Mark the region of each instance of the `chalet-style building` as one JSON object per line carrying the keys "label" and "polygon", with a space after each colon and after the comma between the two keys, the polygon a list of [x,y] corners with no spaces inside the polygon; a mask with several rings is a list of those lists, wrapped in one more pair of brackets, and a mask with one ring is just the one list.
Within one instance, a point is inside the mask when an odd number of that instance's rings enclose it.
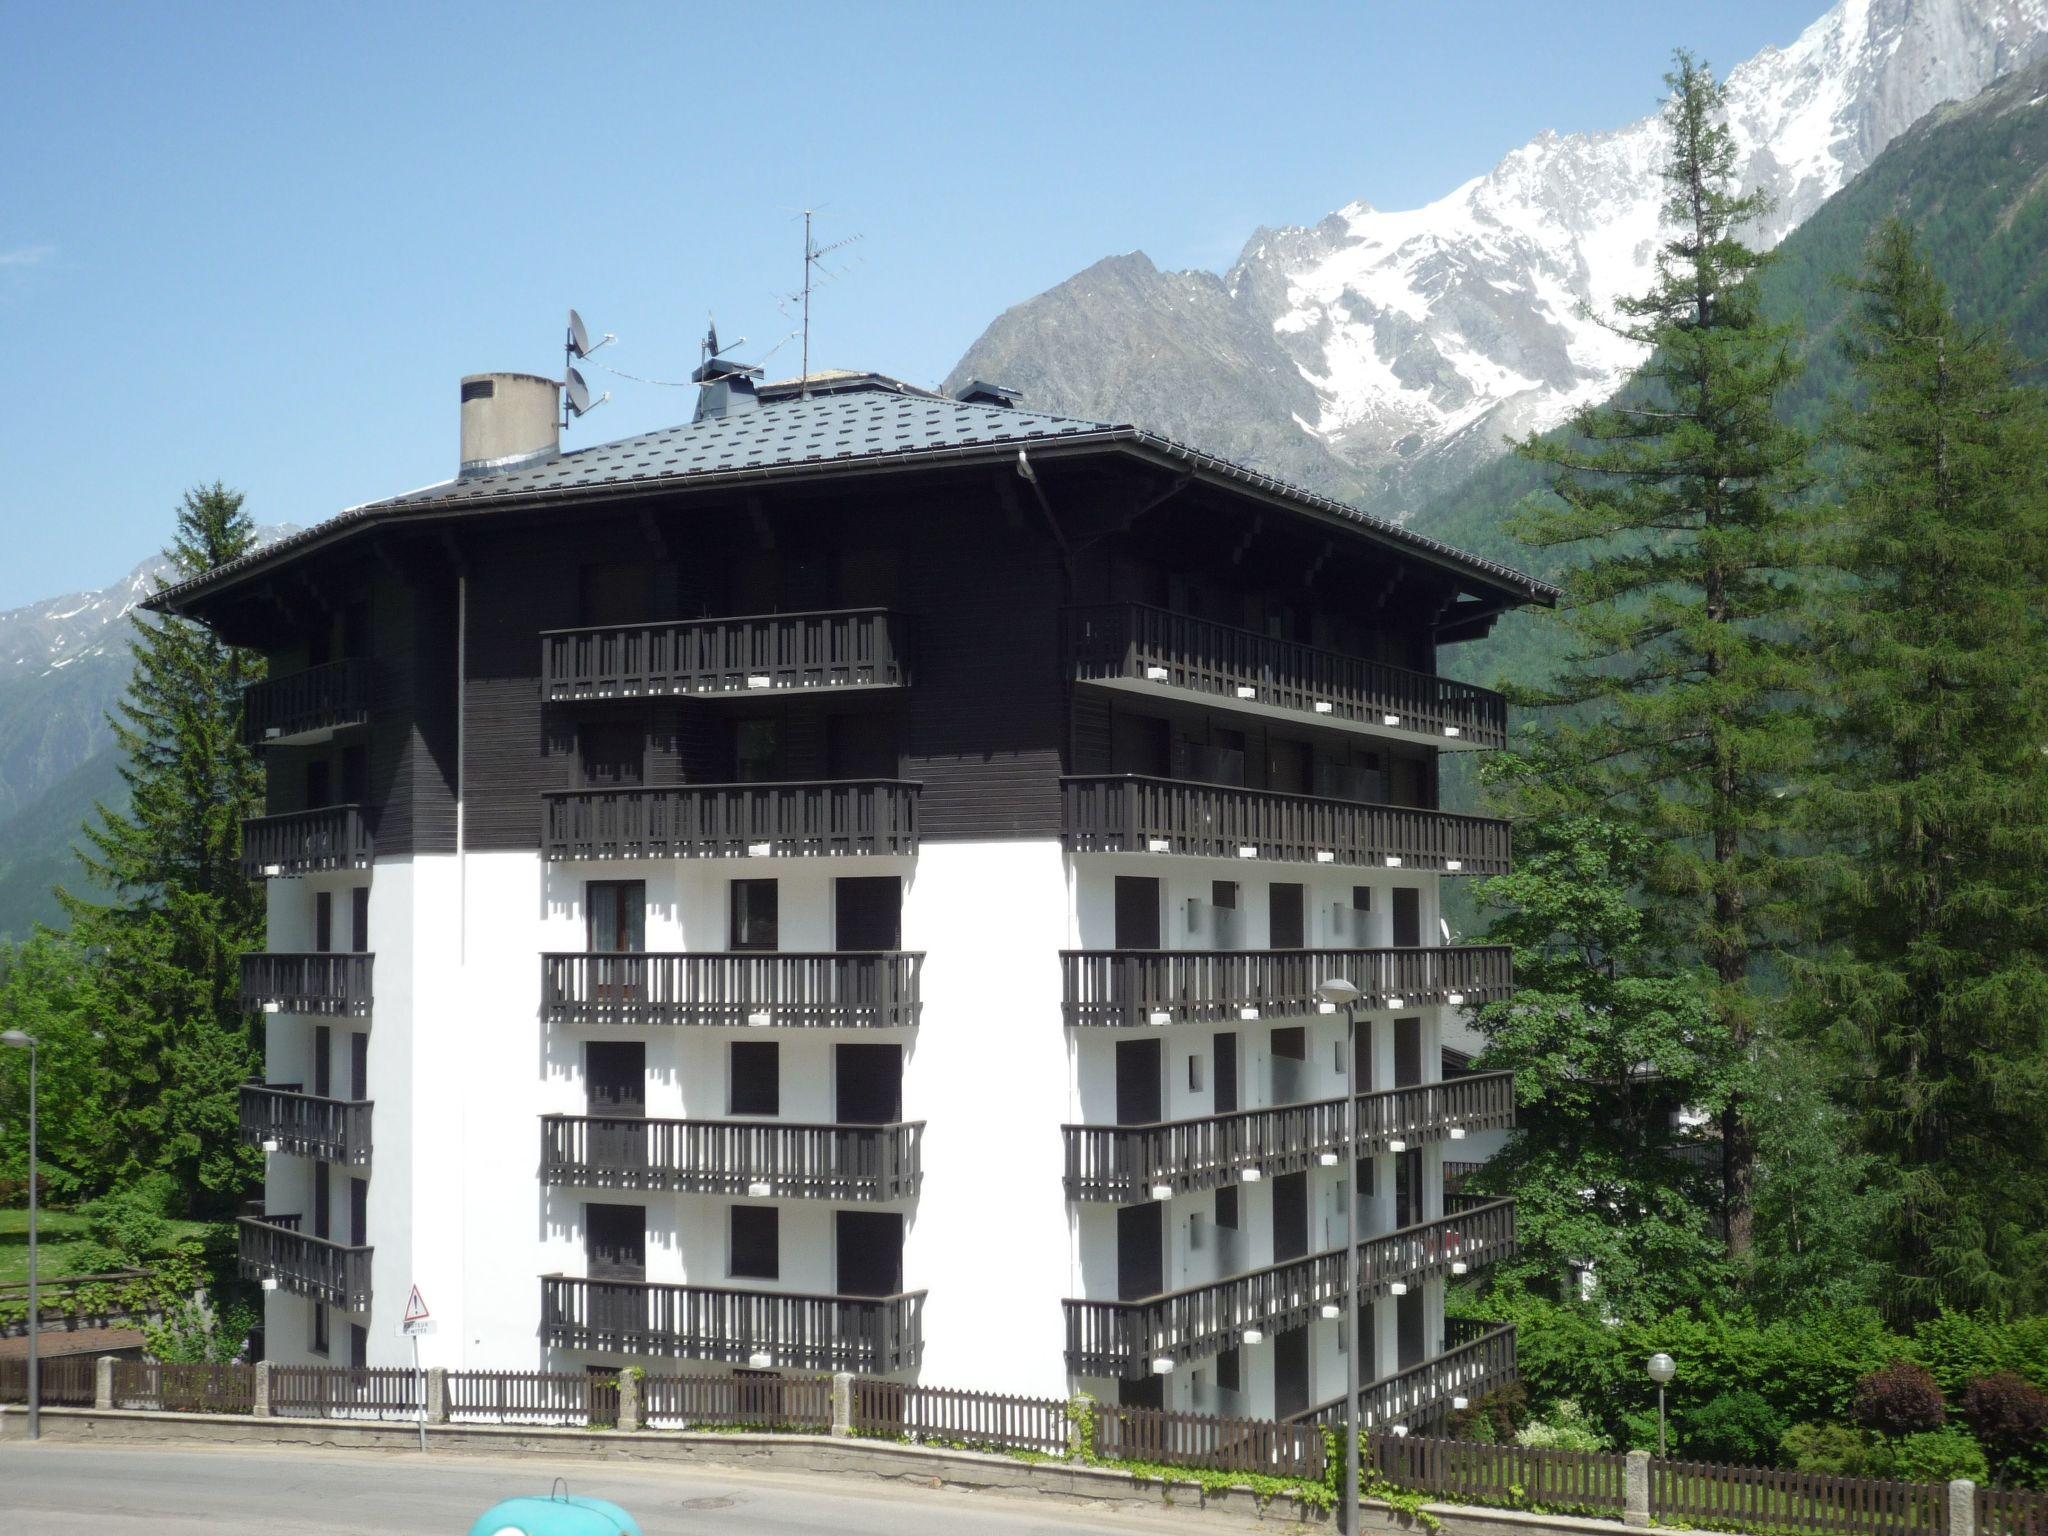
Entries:
{"label": "chalet-style building", "polygon": [[[691,424],[573,453],[557,450],[555,383],[507,373],[462,381],[462,473],[439,486],[352,509],[157,599],[270,659],[246,717],[268,769],[268,812],[245,827],[246,867],[269,884],[269,948],[244,968],[246,1007],[267,1016],[267,1082],[245,1091],[242,1134],[270,1151],[264,1210],[242,1222],[242,1265],[268,1286],[266,1342],[273,1359],[411,1363],[398,1323],[415,1287],[439,1324],[421,1357],[451,1367],[866,1373],[952,1385],[1284,1417],[1338,1411],[1354,1346],[1375,1424],[1418,1422],[1513,1369],[1512,1333],[1446,1331],[1443,1286],[1513,1250],[1512,1203],[1444,1198],[1443,1159],[1513,1117],[1506,1075],[1442,1075],[1447,1028],[1512,984],[1505,951],[1441,943],[1438,881],[1507,867],[1505,826],[1436,809],[1439,755],[1502,744],[1502,700],[1437,674],[1438,648],[1483,634],[1504,610],[1555,595],[1528,577],[1146,432],[1035,413],[989,386],[948,398],[865,373],[771,386],[713,362]],[[1354,1331],[1341,1315],[1344,1201],[1356,1190],[1366,1300]],[[1336,975],[1361,988],[1357,1060],[1316,984]],[[1342,1167],[1345,1093],[1361,1094],[1361,1161]]]}

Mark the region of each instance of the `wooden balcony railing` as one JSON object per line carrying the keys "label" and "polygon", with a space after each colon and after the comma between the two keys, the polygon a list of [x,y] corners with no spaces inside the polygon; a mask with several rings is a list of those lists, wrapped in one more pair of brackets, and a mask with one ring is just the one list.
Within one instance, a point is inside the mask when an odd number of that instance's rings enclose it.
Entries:
{"label": "wooden balcony railing", "polygon": [[553,791],[543,794],[543,855],[552,860],[577,860],[769,856],[804,857],[917,853],[919,784],[889,779]]}
{"label": "wooden balcony railing", "polygon": [[260,953],[241,957],[241,1001],[244,1012],[281,1012],[330,1016],[366,1017],[371,1012],[373,955],[358,953]]}
{"label": "wooden balcony railing", "polygon": [[277,1150],[340,1164],[363,1166],[370,1162],[372,1149],[372,1103],[308,1095],[295,1086],[248,1083],[240,1091],[239,1137],[244,1144],[260,1146],[274,1143]]}
{"label": "wooden balcony railing", "polygon": [[653,624],[546,631],[541,635],[543,696],[550,701],[665,695],[701,695],[836,688],[902,686],[908,682],[907,624],[903,616],[880,609],[847,610],[743,616]]}
{"label": "wooden balcony railing", "polygon": [[1134,680],[1381,730],[1436,737],[1451,745],[1500,748],[1506,741],[1506,704],[1500,694],[1450,679],[1264,636],[1257,633],[1133,603],[1068,609],[1068,647],[1077,681]]}
{"label": "wooden balcony railing", "polygon": [[368,722],[372,705],[372,663],[366,658],[353,658],[313,667],[249,685],[243,692],[243,736],[251,747],[282,743]]}
{"label": "wooden balcony railing", "polygon": [[[1459,1396],[1470,1400],[1517,1378],[1515,1326],[1489,1324],[1462,1341],[1453,1341],[1448,1318],[1444,1352],[1362,1386],[1359,1401],[1361,1430],[1386,1430],[1397,1424],[1411,1430],[1427,1427],[1443,1417]],[[1342,1396],[1294,1416],[1291,1421],[1339,1426],[1345,1419]]]}
{"label": "wooden balcony railing", "polygon": [[[1131,1203],[1148,1199],[1161,1186],[1180,1194],[1237,1182],[1249,1168],[1268,1178],[1306,1169],[1329,1157],[1340,1161],[1345,1143],[1344,1099],[1340,1098],[1154,1124],[1065,1126],[1065,1186],[1069,1199]],[[1459,1133],[1513,1126],[1515,1109],[1514,1074],[1498,1072],[1365,1094],[1359,1097],[1359,1155],[1376,1155],[1445,1139]]]}
{"label": "wooden balcony railing", "polygon": [[876,1298],[544,1276],[542,1280],[542,1340],[551,1347],[721,1362],[763,1368],[884,1374],[917,1367],[921,1357],[922,1291]]}
{"label": "wooden balcony railing", "polygon": [[621,954],[556,953],[543,955],[543,1006],[549,1020],[591,1024],[887,1028],[918,1023],[921,952],[890,952]]}
{"label": "wooden balcony railing", "polygon": [[249,819],[243,822],[242,872],[246,878],[257,879],[272,876],[295,876],[324,871],[370,868],[373,844],[360,806],[342,805]]}
{"label": "wooden balcony railing", "polygon": [[1361,989],[1360,1007],[1383,1009],[1441,1004],[1480,1005],[1508,997],[1512,989],[1512,953],[1505,945],[1383,949],[1232,951],[1161,950],[1157,951],[1062,950],[1064,1019],[1072,1027],[1122,1027],[1308,1015],[1324,1009],[1315,989],[1323,980],[1343,976]]}
{"label": "wooden balcony railing", "polygon": [[[1134,1301],[1065,1301],[1068,1369],[1077,1374],[1137,1377],[1150,1373],[1161,1358],[1183,1363],[1243,1344],[1247,1329],[1270,1333],[1300,1327],[1333,1305],[1341,1312],[1345,1279],[1342,1249]],[[1514,1201],[1501,1200],[1488,1207],[1403,1228],[1363,1240],[1359,1245],[1359,1301],[1368,1301],[1436,1275],[1461,1274],[1512,1255],[1515,1250]]]}
{"label": "wooden balcony railing", "polygon": [[246,1279],[275,1280],[280,1288],[346,1310],[367,1311],[371,1300],[371,1247],[346,1245],[303,1233],[299,1215],[245,1216],[238,1219],[238,1256],[240,1272]]}
{"label": "wooden balcony railing", "polygon": [[920,1181],[922,1122],[867,1125],[548,1116],[542,1118],[542,1178],[548,1184],[624,1190],[655,1190],[757,1197],[800,1197],[882,1202],[916,1195]]}
{"label": "wooden balcony railing", "polygon": [[1504,821],[1412,807],[1372,804],[1131,775],[1068,777],[1062,780],[1064,845],[1071,852],[1159,853],[1212,858],[1256,858],[1270,861],[1401,868],[1484,875],[1505,874],[1510,862],[1510,826]]}

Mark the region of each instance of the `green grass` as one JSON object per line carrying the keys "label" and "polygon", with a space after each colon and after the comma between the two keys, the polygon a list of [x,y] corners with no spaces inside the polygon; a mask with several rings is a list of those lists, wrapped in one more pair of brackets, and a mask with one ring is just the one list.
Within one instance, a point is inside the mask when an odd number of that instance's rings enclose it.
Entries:
{"label": "green grass", "polygon": [[[73,1254],[86,1244],[86,1219],[73,1213],[44,1209],[38,1212],[39,1272],[43,1278],[61,1278],[70,1272]],[[26,1208],[0,1209],[0,1285],[25,1283],[28,1277],[27,1216]],[[209,1229],[208,1222],[176,1221],[169,1223],[174,1239],[201,1239]]]}

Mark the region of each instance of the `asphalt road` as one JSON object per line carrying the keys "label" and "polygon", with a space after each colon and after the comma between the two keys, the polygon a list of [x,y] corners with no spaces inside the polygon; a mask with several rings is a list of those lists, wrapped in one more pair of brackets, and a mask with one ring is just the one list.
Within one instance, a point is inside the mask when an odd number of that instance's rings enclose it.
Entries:
{"label": "asphalt road", "polygon": [[502,1497],[546,1492],[555,1474],[566,1476],[571,1491],[613,1499],[633,1513],[650,1536],[954,1536],[960,1532],[998,1536],[1161,1536],[1188,1528],[1167,1513],[1103,1516],[1011,1494],[973,1494],[829,1477],[687,1468],[611,1467],[579,1461],[554,1464],[544,1457],[504,1458],[250,1448],[148,1449],[15,1443],[0,1445],[0,1532],[7,1536],[141,1536],[225,1536],[246,1531],[268,1536],[466,1536],[474,1517]]}

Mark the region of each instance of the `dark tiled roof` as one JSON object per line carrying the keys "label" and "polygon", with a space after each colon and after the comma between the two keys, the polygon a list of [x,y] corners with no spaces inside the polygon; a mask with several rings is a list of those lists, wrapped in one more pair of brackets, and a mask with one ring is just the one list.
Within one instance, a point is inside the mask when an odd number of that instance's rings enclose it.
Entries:
{"label": "dark tiled roof", "polygon": [[347,531],[349,524],[599,494],[678,482],[791,475],[846,466],[996,456],[1025,445],[1126,445],[1179,463],[1186,469],[1346,519],[1397,545],[1409,547],[1538,601],[1554,601],[1555,589],[1507,566],[1471,555],[1314,493],[1138,429],[989,404],[876,387],[760,402],[755,409],[575,451],[534,467],[450,481],[355,508],[154,597],[147,606],[176,608],[186,597],[259,564],[268,564],[303,546]]}

